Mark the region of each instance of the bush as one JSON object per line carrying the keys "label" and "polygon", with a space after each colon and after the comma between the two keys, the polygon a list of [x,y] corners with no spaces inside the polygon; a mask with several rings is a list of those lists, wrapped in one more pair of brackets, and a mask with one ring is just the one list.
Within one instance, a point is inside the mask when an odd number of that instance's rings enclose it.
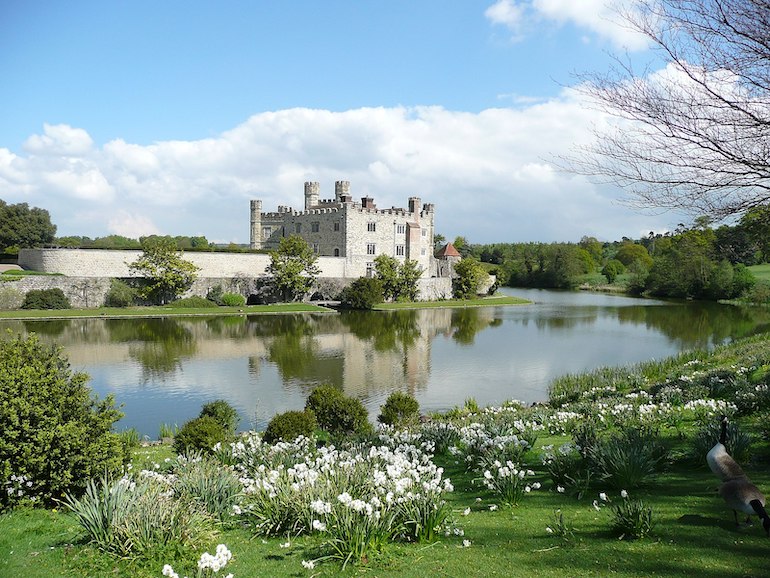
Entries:
{"label": "bush", "polygon": [[[715,418],[709,422],[695,434],[692,444],[691,455],[694,463],[701,466],[706,466],[705,456],[720,438],[721,424]],[[745,463],[750,459],[751,445],[751,437],[740,429],[739,425],[733,421],[728,421],[725,444],[726,451],[739,463]]]}
{"label": "bush", "polygon": [[218,306],[211,301],[205,298],[197,296],[186,297],[167,304],[169,307],[178,308],[213,308]]}
{"label": "bush", "polygon": [[413,396],[402,392],[393,392],[387,399],[385,403],[381,408],[381,413],[378,417],[378,421],[381,423],[398,427],[414,424],[419,420],[419,404]]}
{"label": "bush", "polygon": [[340,298],[343,307],[351,309],[370,310],[376,305],[383,302],[383,283],[378,279],[374,278],[360,277],[354,281],[342,291]]}
{"label": "bush", "polygon": [[368,412],[359,399],[344,396],[342,392],[334,386],[326,384],[317,387],[312,391],[306,402],[305,409],[313,412],[317,420],[318,426],[333,436],[355,434],[365,435],[374,430],[368,420]]}
{"label": "bush", "polygon": [[240,420],[237,410],[226,401],[222,399],[204,404],[198,417],[210,417],[214,419],[231,435],[235,433],[238,424]]}
{"label": "bush", "polygon": [[217,285],[210,288],[207,293],[206,298],[214,303],[218,306],[223,306],[223,291],[221,285]]}
{"label": "bush", "polygon": [[590,456],[602,478],[608,482],[612,487],[620,489],[637,487],[648,480],[657,470],[666,455],[665,449],[658,438],[656,433],[646,429],[642,430],[630,428],[600,440],[590,449]]}
{"label": "bush", "polygon": [[53,288],[52,289],[32,290],[27,293],[21,308],[24,309],[68,309],[71,307],[69,301],[60,288]]}
{"label": "bush", "polygon": [[298,411],[294,410],[285,412],[274,416],[270,421],[263,435],[263,441],[270,444],[280,441],[294,442],[299,436],[310,437],[318,425],[313,413],[309,411]]}
{"label": "bush", "polygon": [[106,296],[104,305],[107,307],[127,307],[136,304],[137,294],[136,290],[125,282],[119,279],[112,279],[110,289]]}
{"label": "bush", "polygon": [[22,292],[12,287],[6,287],[0,286],[0,310],[11,310],[20,308],[24,301],[24,296]]}
{"label": "bush", "polygon": [[226,441],[228,437],[228,432],[217,420],[209,416],[202,416],[184,423],[175,437],[173,446],[175,451],[180,454],[192,451],[201,451],[209,454],[217,443]]}
{"label": "bush", "polygon": [[[84,491],[87,481],[95,476],[118,472],[124,463],[124,450],[120,437],[112,432],[113,424],[123,416],[116,408],[111,395],[99,402],[87,386],[88,376],[83,373],[71,373],[67,359],[59,348],[42,344],[35,335],[0,341],[0,462],[0,482],[7,486],[0,488],[0,510],[28,499],[48,504],[68,493],[78,495]],[[12,475],[16,481],[23,477],[23,487],[10,494],[6,482]]]}
{"label": "bush", "polygon": [[225,293],[222,297],[222,305],[232,307],[239,307],[245,305],[246,301],[245,296],[235,293]]}

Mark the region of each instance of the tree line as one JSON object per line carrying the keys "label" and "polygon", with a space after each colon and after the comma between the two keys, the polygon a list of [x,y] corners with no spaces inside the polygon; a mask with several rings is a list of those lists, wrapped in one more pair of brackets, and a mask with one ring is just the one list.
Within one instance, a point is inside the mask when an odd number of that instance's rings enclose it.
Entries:
{"label": "tree line", "polygon": [[613,242],[601,242],[592,237],[583,237],[578,243],[503,243],[462,245],[461,252],[494,266],[500,283],[511,286],[547,288],[574,288],[601,273],[609,284],[621,280],[630,293],[657,296],[708,299],[721,299],[738,297],[752,287],[755,281],[747,267],[770,261],[770,205],[750,209],[736,224],[713,228],[710,219],[701,216],[690,228],[680,224],[674,232],[651,234],[636,240],[628,238]]}

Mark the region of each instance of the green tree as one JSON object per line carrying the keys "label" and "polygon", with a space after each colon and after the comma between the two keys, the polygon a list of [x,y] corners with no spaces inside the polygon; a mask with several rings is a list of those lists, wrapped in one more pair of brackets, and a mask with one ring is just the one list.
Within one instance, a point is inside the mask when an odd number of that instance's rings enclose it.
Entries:
{"label": "green tree", "polygon": [[391,256],[382,254],[378,256],[374,259],[375,269],[375,276],[380,282],[382,286],[382,292],[384,300],[388,301],[397,299],[399,292],[399,264],[397,259]]}
{"label": "green tree", "polygon": [[271,261],[267,268],[267,272],[273,277],[273,283],[276,290],[282,297],[284,301],[294,301],[302,299],[312,287],[321,269],[317,266],[317,257],[305,240],[298,236],[293,236],[281,238],[278,249],[270,253]]}
{"label": "green tree", "polygon": [[620,275],[625,272],[625,267],[622,262],[616,259],[612,259],[604,266],[601,272],[607,279],[609,283],[614,283],[615,279]]}
{"label": "green tree", "polygon": [[419,291],[417,285],[423,271],[416,261],[408,259],[401,263],[395,258],[387,255],[379,255],[375,260],[375,276],[381,283],[384,300],[403,301],[416,301]]}
{"label": "green tree", "polygon": [[177,250],[175,240],[169,237],[161,237],[153,236],[142,239],[143,254],[134,262],[129,265],[131,273],[145,278],[145,282],[138,290],[139,294],[144,298],[156,303],[164,304],[176,298],[191,287],[197,276],[198,267],[182,257],[183,253]]}
{"label": "green tree", "polygon": [[32,498],[47,504],[69,492],[79,494],[91,478],[120,472],[125,456],[119,436],[112,431],[114,423],[122,416],[110,396],[100,401],[95,398],[87,384],[89,377],[83,373],[71,373],[68,361],[59,348],[41,343],[37,337],[33,336],[0,340],[0,463],[0,480],[8,481],[11,475],[22,476],[31,483],[21,485],[22,496],[8,494],[5,487],[0,494],[0,510],[25,497]]}
{"label": "green tree", "polygon": [[34,207],[30,208],[27,203],[8,204],[0,199],[0,249],[16,251],[20,248],[36,247],[50,243],[55,239],[56,226],[51,223],[50,216],[47,210]]}
{"label": "green tree", "polygon": [[615,256],[615,258],[628,268],[634,261],[640,261],[648,270],[652,265],[652,259],[646,247],[640,244],[629,242],[622,244]]}
{"label": "green tree", "polygon": [[419,292],[418,286],[418,282],[422,275],[423,269],[418,265],[417,261],[408,259],[399,265],[398,273],[399,285],[399,289],[397,299],[400,301],[413,301],[417,300]]}
{"label": "green tree", "polygon": [[462,299],[474,299],[478,294],[478,290],[481,283],[488,275],[481,264],[473,258],[464,258],[454,266],[454,271],[457,276],[453,281],[453,291],[455,298]]}

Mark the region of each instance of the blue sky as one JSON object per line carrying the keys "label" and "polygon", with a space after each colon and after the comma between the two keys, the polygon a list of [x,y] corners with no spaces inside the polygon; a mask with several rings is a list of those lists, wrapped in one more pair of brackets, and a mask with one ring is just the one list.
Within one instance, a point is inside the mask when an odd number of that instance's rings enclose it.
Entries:
{"label": "blue sky", "polygon": [[301,209],[304,180],[320,181],[323,197],[333,196],[334,180],[349,180],[355,197],[373,195],[379,206],[404,206],[411,195],[436,204],[437,230],[449,238],[463,234],[470,242],[521,241],[577,241],[583,234],[610,240],[673,228],[682,218],[675,215],[641,215],[617,203],[621,192],[554,169],[552,159],[591,139],[590,126],[607,122],[574,92],[575,72],[607,69],[611,53],[627,53],[643,61],[648,55],[641,40],[615,23],[603,0],[293,1],[73,1],[3,0],[0,4],[0,199],[48,208],[60,235],[204,235],[217,242],[248,242],[248,199],[261,198],[266,209],[286,204]]}

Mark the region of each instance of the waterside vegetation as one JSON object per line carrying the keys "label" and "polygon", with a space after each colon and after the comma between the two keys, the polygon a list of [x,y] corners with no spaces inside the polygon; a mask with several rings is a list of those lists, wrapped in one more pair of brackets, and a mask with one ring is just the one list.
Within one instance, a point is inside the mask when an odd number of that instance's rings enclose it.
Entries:
{"label": "waterside vegetation", "polygon": [[[305,411],[319,412],[318,429],[308,437],[268,444],[255,431],[227,439],[204,453],[176,454],[168,444],[134,448],[121,477],[94,480],[51,508],[30,508],[39,481],[13,471],[3,486],[9,499],[0,520],[0,568],[5,575],[50,576],[159,576],[166,563],[191,575],[200,556],[224,543],[233,557],[216,562],[235,576],[307,576],[372,574],[377,576],[476,575],[499,576],[690,575],[695,567],[706,576],[762,576],[770,543],[759,525],[737,529],[730,511],[714,491],[720,481],[705,467],[705,453],[714,443],[720,414],[729,414],[733,427],[727,447],[759,487],[768,488],[770,384],[770,336],[758,335],[706,352],[691,351],[669,359],[563,377],[551,385],[549,402],[527,408],[514,401],[495,408],[480,408],[472,399],[447,413],[415,421],[412,404],[397,398],[383,406],[384,425],[375,431],[355,428],[330,435],[327,408],[345,413],[344,395],[319,393]],[[211,419],[225,419],[229,412],[218,406]],[[126,514],[113,518],[104,514],[118,511]]]}

